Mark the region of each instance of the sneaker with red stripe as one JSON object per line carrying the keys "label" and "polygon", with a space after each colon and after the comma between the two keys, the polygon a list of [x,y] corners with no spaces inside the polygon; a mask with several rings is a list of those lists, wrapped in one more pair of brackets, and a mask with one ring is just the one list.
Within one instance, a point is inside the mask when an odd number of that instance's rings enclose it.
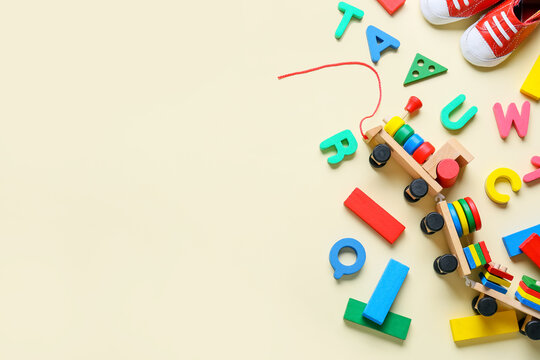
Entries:
{"label": "sneaker with red stripe", "polygon": [[461,38],[461,47],[463,56],[471,63],[477,66],[488,67],[496,66],[505,60],[540,23],[540,3],[534,0],[506,0],[498,6],[490,11],[474,24],[467,29]]}
{"label": "sneaker with red stripe", "polygon": [[420,0],[420,4],[422,12],[427,21],[436,25],[441,25],[461,20],[477,14],[500,2],[502,0]]}

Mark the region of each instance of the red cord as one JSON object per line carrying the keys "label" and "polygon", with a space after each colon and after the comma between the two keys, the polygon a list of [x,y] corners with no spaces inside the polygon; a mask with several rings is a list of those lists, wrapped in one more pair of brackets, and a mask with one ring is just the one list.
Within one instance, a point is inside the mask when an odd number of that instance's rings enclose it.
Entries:
{"label": "red cord", "polygon": [[380,78],[378,73],[373,67],[368,64],[362,62],[352,61],[350,62],[344,62],[324,65],[317,67],[301,71],[291,73],[279,76],[278,75],[278,79],[282,79],[293,76],[298,75],[304,74],[322,69],[324,68],[341,66],[344,65],[359,65],[364,66],[368,68],[374,72],[377,78],[379,90],[379,97],[377,105],[373,113],[372,114],[361,119],[359,125],[361,134],[365,140],[368,137],[364,135],[362,127],[364,120],[368,119],[374,116],[377,112],[379,108],[382,98],[382,87]]}

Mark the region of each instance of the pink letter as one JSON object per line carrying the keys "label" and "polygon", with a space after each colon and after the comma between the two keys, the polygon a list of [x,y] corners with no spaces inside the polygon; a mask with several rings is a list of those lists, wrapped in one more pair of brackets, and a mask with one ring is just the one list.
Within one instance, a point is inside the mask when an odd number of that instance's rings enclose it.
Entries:
{"label": "pink letter", "polygon": [[499,132],[502,139],[505,139],[509,134],[512,124],[514,124],[518,135],[523,139],[527,133],[530,113],[530,103],[526,101],[522,104],[521,115],[520,114],[515,103],[511,103],[508,107],[506,117],[504,114],[502,106],[500,103],[496,103],[493,108]]}

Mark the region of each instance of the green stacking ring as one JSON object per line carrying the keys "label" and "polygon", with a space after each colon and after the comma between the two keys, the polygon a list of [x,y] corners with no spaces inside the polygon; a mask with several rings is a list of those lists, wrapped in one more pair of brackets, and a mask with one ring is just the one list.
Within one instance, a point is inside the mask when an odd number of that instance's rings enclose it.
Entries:
{"label": "green stacking ring", "polygon": [[476,225],[475,223],[473,214],[467,202],[463,199],[459,199],[458,201],[462,207],[466,216],[468,225],[469,227],[469,233],[476,231]]}
{"label": "green stacking ring", "polygon": [[414,133],[414,131],[407,123],[397,130],[398,131],[394,134],[394,138],[397,143],[402,146]]}

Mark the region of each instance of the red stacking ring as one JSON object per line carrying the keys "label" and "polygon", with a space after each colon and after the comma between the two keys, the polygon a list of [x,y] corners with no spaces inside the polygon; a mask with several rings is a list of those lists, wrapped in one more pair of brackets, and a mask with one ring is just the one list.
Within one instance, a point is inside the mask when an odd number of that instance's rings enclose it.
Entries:
{"label": "red stacking ring", "polygon": [[476,229],[477,231],[481,229],[481,219],[478,210],[473,201],[470,197],[465,197],[464,200],[466,201],[470,208],[473,215],[476,226]]}
{"label": "red stacking ring", "polygon": [[435,149],[432,144],[428,142],[424,142],[415,150],[412,156],[419,164],[423,164],[435,151]]}

